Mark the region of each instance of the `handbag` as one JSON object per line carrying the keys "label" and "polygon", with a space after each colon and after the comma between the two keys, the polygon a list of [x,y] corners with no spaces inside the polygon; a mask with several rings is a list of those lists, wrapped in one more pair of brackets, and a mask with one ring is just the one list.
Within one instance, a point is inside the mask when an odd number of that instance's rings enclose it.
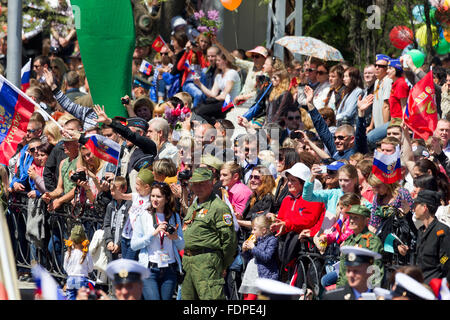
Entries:
{"label": "handbag", "polygon": [[253,118],[260,112],[261,106],[260,104],[263,99],[264,99],[268,92],[272,87],[272,83],[270,83],[264,92],[258,100],[258,101],[251,106],[248,111],[243,114],[243,117],[247,119],[247,120],[251,120]]}

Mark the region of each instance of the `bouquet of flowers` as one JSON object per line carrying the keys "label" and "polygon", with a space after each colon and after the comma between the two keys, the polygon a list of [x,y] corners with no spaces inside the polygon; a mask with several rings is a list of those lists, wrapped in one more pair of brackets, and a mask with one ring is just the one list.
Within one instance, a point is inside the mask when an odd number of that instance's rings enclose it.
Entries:
{"label": "bouquet of flowers", "polygon": [[206,16],[203,10],[199,11],[194,13],[194,18],[198,21],[200,25],[197,28],[198,31],[208,36],[216,35],[217,32],[221,25],[219,18],[219,12],[216,10],[211,10],[207,11]]}
{"label": "bouquet of flowers", "polygon": [[180,128],[180,122],[182,122],[186,120],[190,115],[191,110],[187,107],[182,107],[182,109],[180,105],[176,105],[178,106],[174,109],[169,106],[166,106],[165,109],[164,117],[168,122],[170,126],[174,129],[178,129],[179,126]]}

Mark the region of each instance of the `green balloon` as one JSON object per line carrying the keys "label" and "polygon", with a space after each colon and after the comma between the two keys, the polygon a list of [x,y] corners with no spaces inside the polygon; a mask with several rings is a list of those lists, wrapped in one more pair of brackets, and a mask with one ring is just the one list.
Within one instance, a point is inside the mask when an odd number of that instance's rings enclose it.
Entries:
{"label": "green balloon", "polygon": [[406,54],[410,55],[414,64],[416,68],[419,68],[424,64],[426,55],[422,52],[421,51],[416,49],[409,50]]}
{"label": "green balloon", "polygon": [[445,55],[450,52],[450,43],[445,40],[447,39],[441,38],[439,42],[437,46],[436,45],[436,50],[437,54],[441,55]]}

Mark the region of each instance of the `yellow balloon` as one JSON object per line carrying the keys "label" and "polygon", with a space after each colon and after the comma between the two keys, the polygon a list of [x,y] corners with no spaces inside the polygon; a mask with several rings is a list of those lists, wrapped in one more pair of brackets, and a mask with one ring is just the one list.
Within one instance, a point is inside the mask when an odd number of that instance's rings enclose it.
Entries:
{"label": "yellow balloon", "polygon": [[[423,26],[419,28],[416,32],[416,39],[420,47],[426,47],[427,43],[427,27],[428,26],[424,25]],[[438,44],[439,40],[439,35],[438,35],[436,26],[431,26],[432,36],[432,45],[434,46]]]}
{"label": "yellow balloon", "polygon": [[240,5],[242,1],[243,0],[221,0],[222,5],[227,9],[231,11],[233,11],[237,9]]}

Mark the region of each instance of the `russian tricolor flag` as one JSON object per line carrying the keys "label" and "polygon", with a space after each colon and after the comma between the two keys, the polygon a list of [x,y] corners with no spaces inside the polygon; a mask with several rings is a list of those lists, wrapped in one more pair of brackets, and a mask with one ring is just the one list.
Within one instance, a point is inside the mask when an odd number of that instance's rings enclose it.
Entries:
{"label": "russian tricolor flag", "polygon": [[227,95],[222,106],[222,112],[225,112],[233,107],[234,107],[233,101],[232,100],[230,94],[227,94]]}
{"label": "russian tricolor flag", "polygon": [[48,271],[38,264],[32,267],[32,273],[36,286],[36,294],[40,296],[44,300],[67,300],[61,289],[57,283],[49,273]]}
{"label": "russian tricolor flag", "polygon": [[338,233],[337,237],[336,238],[336,242],[340,239],[342,231],[343,220],[340,217],[336,222],[334,226],[334,228]]}
{"label": "russian tricolor flag", "polygon": [[100,135],[94,134],[89,136],[89,141],[84,145],[97,157],[108,162],[112,163],[117,166],[119,161],[120,151],[121,148],[119,144],[112,140]]}
{"label": "russian tricolor flag", "polygon": [[144,60],[143,60],[140,66],[139,71],[144,74],[148,76],[150,75],[153,67],[152,66],[148,61]]}
{"label": "russian tricolor flag", "polygon": [[388,155],[384,154],[375,150],[372,171],[372,173],[384,183],[387,184],[391,184],[398,181],[402,179],[401,172],[400,150],[399,146],[396,146],[396,150],[394,154]]}
{"label": "russian tricolor flag", "polygon": [[24,92],[29,88],[30,84],[31,66],[31,59],[29,59],[29,61],[25,64],[21,70],[21,90]]}
{"label": "russian tricolor flag", "polygon": [[8,165],[10,159],[15,153],[18,145],[22,140],[26,133],[28,123],[32,114],[35,110],[35,105],[32,100],[0,74],[0,164]]}

